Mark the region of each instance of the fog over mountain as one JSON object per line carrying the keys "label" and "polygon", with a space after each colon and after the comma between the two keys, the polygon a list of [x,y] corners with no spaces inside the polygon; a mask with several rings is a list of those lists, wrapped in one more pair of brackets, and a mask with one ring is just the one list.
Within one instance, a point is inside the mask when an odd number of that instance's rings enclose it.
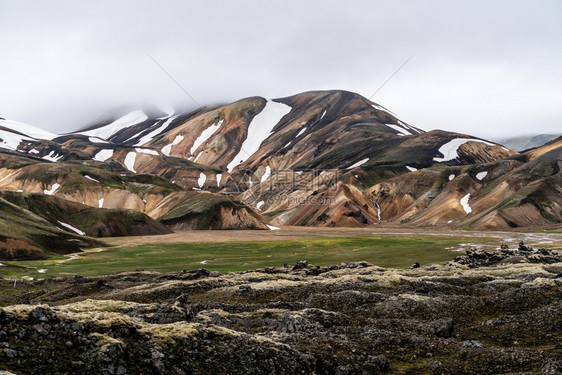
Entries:
{"label": "fog over mountain", "polygon": [[[173,106],[186,108],[233,101],[248,96],[278,98],[309,90],[343,89],[359,93],[399,114],[404,121],[426,130],[437,128],[494,138],[531,133],[554,133],[559,131],[562,118],[562,73],[559,68],[562,55],[562,25],[559,21],[562,4],[556,1],[544,1],[539,4],[523,1],[353,1],[344,3],[335,1],[188,1],[100,1],[93,3],[66,1],[0,1],[0,34],[2,38],[2,57],[0,61],[0,116],[28,123],[56,133],[75,130],[119,107],[157,105],[166,110]],[[390,78],[386,85],[371,97]]]}

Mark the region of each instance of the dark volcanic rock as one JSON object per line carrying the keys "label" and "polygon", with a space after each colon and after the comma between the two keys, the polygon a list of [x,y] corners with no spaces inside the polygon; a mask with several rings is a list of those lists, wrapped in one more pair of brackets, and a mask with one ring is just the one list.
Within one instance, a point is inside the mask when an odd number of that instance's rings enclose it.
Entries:
{"label": "dark volcanic rock", "polygon": [[[403,270],[381,268],[362,262],[320,268],[303,260],[293,267],[273,268],[222,275],[204,269],[167,274],[140,272],[88,278],[72,277],[20,282],[15,290],[10,280],[0,279],[0,316],[0,369],[29,374],[61,373],[132,374],[373,374],[386,372],[411,374],[560,373],[562,358],[561,342],[562,332],[562,263],[559,255],[544,249],[515,251],[503,249],[497,252],[472,251],[443,266],[416,267]],[[13,304],[24,299],[30,304]]]}

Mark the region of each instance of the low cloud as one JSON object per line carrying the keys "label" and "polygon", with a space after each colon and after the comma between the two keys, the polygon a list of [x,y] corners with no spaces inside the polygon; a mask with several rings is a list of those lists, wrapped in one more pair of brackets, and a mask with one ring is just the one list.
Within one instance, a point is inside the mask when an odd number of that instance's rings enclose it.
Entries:
{"label": "low cloud", "polygon": [[75,130],[115,108],[149,104],[189,107],[196,104],[150,59],[149,54],[200,104],[225,103],[248,96],[281,97],[315,89],[346,89],[369,97],[413,53],[413,59],[372,99],[392,110],[403,120],[427,130],[439,128],[487,137],[557,131],[562,117],[562,74],[558,66],[562,56],[562,27],[557,15],[562,14],[562,3],[555,1],[543,1],[540,6],[524,1],[426,1],[350,1],[236,1],[104,1],[88,3],[70,1],[1,1],[0,32],[2,40],[0,116],[26,122],[60,133]]}

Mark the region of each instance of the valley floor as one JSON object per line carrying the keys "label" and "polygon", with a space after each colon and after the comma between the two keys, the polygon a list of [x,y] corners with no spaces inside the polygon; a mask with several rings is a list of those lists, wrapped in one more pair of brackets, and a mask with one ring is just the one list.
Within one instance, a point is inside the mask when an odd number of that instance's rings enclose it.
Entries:
{"label": "valley floor", "polygon": [[[547,246],[552,249],[562,250],[562,229],[550,232],[486,231],[442,230],[431,228],[424,229],[414,228],[405,228],[399,225],[370,228],[334,228],[289,226],[283,227],[278,230],[263,231],[255,230],[237,230],[215,231],[201,230],[177,231],[171,234],[155,236],[118,237],[104,238],[105,243],[117,246],[131,246],[158,243],[226,242],[269,241],[316,239],[331,237],[397,237],[401,238],[426,236],[443,237],[472,238],[476,240],[479,246],[496,247],[503,243],[512,246],[517,246],[520,241],[531,243],[535,246]],[[467,246],[455,250],[462,251]]]}
{"label": "valley floor", "polygon": [[504,245],[515,250],[521,240],[537,248],[545,247],[555,251],[562,250],[562,233],[481,232],[450,230],[431,231],[393,227],[377,228],[334,228],[284,227],[278,230],[232,231],[179,231],[168,235],[106,238],[107,247],[94,248],[77,254],[53,255],[50,259],[33,261],[1,261],[0,277],[16,277],[28,279],[42,279],[47,277],[72,275],[93,276],[142,270],[164,272],[205,268],[211,271],[226,272],[241,271],[266,267],[278,267],[304,260],[323,266],[351,262],[366,261],[381,267],[406,268],[417,262],[422,265],[441,264],[454,258],[465,251],[475,248],[494,251]]}

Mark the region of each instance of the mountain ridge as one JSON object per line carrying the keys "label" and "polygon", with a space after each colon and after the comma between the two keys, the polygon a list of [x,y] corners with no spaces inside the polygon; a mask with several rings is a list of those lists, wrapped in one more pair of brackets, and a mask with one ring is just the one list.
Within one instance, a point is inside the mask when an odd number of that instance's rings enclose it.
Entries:
{"label": "mountain ridge", "polygon": [[[557,207],[559,199],[540,181],[547,179],[559,186],[559,170],[547,167],[558,159],[555,151],[554,161],[540,156],[560,147],[556,143],[547,149],[520,154],[494,142],[464,134],[439,130],[425,131],[403,122],[387,109],[357,94],[341,90],[311,91],[273,100],[260,97],[248,97],[228,104],[161,116],[138,109],[78,131],[41,140],[21,134],[17,135],[12,128],[0,128],[0,145],[12,151],[0,151],[0,190],[46,193],[58,185],[51,193],[65,199],[96,207],[134,209],[159,220],[181,205],[182,200],[213,202],[205,212],[215,216],[175,226],[186,228],[254,228],[267,229],[267,225],[364,226],[390,222],[405,225],[483,226],[495,229],[555,225],[560,222]],[[523,220],[523,214],[509,219],[502,202],[523,189],[523,179],[506,177],[533,160],[553,173],[533,176],[525,181],[552,198],[547,209],[521,209],[532,216],[532,220]],[[234,202],[232,213],[240,225],[235,224],[220,206],[225,199]],[[190,208],[180,216],[192,219],[204,211]],[[480,196],[488,190],[496,194],[494,200]],[[524,197],[514,204],[516,209],[529,203]],[[470,219],[482,216],[486,211],[490,214],[478,224]],[[493,188],[494,184],[503,184],[505,192]],[[499,210],[502,220],[489,216]]]}

